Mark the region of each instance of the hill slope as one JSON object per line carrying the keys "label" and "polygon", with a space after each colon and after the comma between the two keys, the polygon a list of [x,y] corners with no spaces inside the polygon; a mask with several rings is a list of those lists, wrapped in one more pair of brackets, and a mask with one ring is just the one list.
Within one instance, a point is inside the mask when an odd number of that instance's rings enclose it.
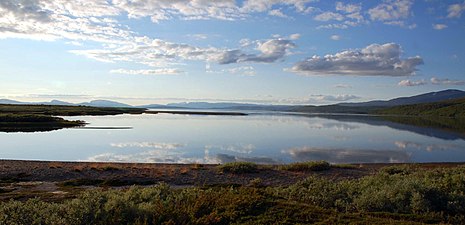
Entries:
{"label": "hill slope", "polygon": [[465,91],[458,90],[452,89],[445,90],[436,92],[431,92],[423,94],[407,97],[402,97],[389,100],[385,101],[374,101],[358,103],[342,103],[337,105],[344,106],[368,107],[366,106],[374,107],[372,106],[379,107],[389,107],[403,105],[407,105],[425,103],[429,103],[442,101],[456,99],[461,98],[465,98]]}
{"label": "hill slope", "polygon": [[378,114],[401,115],[422,116],[429,116],[452,117],[458,117],[465,118],[465,98],[429,103],[418,104],[398,106],[384,109],[377,111]]}

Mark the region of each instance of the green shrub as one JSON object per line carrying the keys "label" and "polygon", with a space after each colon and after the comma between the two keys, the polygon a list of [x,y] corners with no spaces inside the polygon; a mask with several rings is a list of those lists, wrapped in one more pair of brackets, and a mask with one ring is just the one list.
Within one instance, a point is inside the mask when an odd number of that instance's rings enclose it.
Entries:
{"label": "green shrub", "polygon": [[258,165],[254,163],[248,162],[233,162],[229,163],[226,163],[222,165],[218,166],[219,171],[224,172],[226,172],[238,174],[250,173],[254,173],[258,171]]}
{"label": "green shrub", "polygon": [[328,162],[324,161],[311,161],[307,162],[304,162],[294,163],[286,165],[284,165],[280,167],[282,170],[293,171],[321,171],[328,170],[332,167],[331,166]]}
{"label": "green shrub", "polygon": [[410,174],[416,170],[415,166],[409,165],[396,165],[394,166],[390,166],[384,167],[380,169],[380,173],[385,173],[390,175],[399,174],[406,175]]}

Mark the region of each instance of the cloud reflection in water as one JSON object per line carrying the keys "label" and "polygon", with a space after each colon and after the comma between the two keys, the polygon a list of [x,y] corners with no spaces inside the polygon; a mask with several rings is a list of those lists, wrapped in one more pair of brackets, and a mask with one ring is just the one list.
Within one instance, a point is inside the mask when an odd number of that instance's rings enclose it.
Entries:
{"label": "cloud reflection in water", "polygon": [[411,155],[405,151],[393,150],[372,150],[350,149],[334,149],[324,148],[302,147],[294,148],[283,150],[283,153],[288,154],[296,161],[307,161],[324,160],[333,163],[399,163],[410,162]]}

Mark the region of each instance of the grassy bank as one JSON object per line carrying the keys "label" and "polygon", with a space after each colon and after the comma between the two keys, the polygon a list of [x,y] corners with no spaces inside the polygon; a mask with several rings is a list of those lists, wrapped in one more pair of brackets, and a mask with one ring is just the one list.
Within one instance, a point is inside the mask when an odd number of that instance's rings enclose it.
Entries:
{"label": "grassy bank", "polygon": [[134,114],[139,114],[143,113],[147,109],[139,108],[128,108],[106,107],[100,107],[78,106],[69,106],[47,105],[10,105],[0,104],[0,114],[25,114],[61,116],[69,116],[92,115],[115,115],[127,113]]}
{"label": "grassy bank", "polygon": [[26,114],[0,114],[0,131],[5,132],[26,132],[45,131],[49,131],[64,128],[71,127],[82,126],[86,123],[83,121],[72,121],[63,119],[63,118],[46,115]]}
{"label": "grassy bank", "polygon": [[0,132],[25,132],[48,131],[71,127],[82,126],[86,123],[83,121],[74,121],[66,120],[56,116],[68,116],[91,115],[114,115],[126,113],[137,114],[143,113],[146,109],[132,108],[121,108],[99,107],[75,106],[63,106],[41,105],[0,105]]}
{"label": "grassy bank", "polygon": [[[95,189],[83,192],[74,198],[56,202],[50,202],[39,199],[20,201],[11,200],[0,204],[0,224],[7,224],[296,224],[300,223],[341,224],[353,223],[360,224],[434,224],[440,223],[459,224],[465,223],[465,166],[427,169],[423,167],[402,165],[381,168],[377,173],[357,179],[332,179],[314,174],[306,179],[288,186],[267,187],[258,185],[258,180],[242,186],[217,186],[181,188],[172,188],[164,183],[151,187],[135,187],[113,190]],[[248,171],[255,173],[261,171],[260,167],[247,167],[239,176]],[[298,165],[297,171],[306,170],[313,167]],[[231,166],[244,169],[245,164]],[[318,165],[324,165],[321,161]]]}

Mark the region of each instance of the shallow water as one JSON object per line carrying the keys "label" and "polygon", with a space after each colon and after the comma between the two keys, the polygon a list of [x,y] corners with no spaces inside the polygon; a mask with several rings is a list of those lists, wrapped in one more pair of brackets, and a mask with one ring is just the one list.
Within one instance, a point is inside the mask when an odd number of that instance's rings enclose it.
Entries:
{"label": "shallow water", "polygon": [[[150,114],[148,115],[135,115],[68,117],[73,120],[84,120],[89,123],[89,129],[65,129],[47,132],[25,133],[0,133],[0,159],[11,159],[78,161],[148,162],[173,163],[222,163],[234,161],[250,161],[260,163],[286,163],[311,160],[326,160],[333,163],[388,162],[465,162],[465,140],[462,134],[437,129],[425,128],[385,121],[377,117],[363,116],[331,116],[327,115],[307,116],[268,114],[252,114],[248,116],[208,116],[192,115]],[[91,128],[122,128],[120,129],[90,129]]]}

